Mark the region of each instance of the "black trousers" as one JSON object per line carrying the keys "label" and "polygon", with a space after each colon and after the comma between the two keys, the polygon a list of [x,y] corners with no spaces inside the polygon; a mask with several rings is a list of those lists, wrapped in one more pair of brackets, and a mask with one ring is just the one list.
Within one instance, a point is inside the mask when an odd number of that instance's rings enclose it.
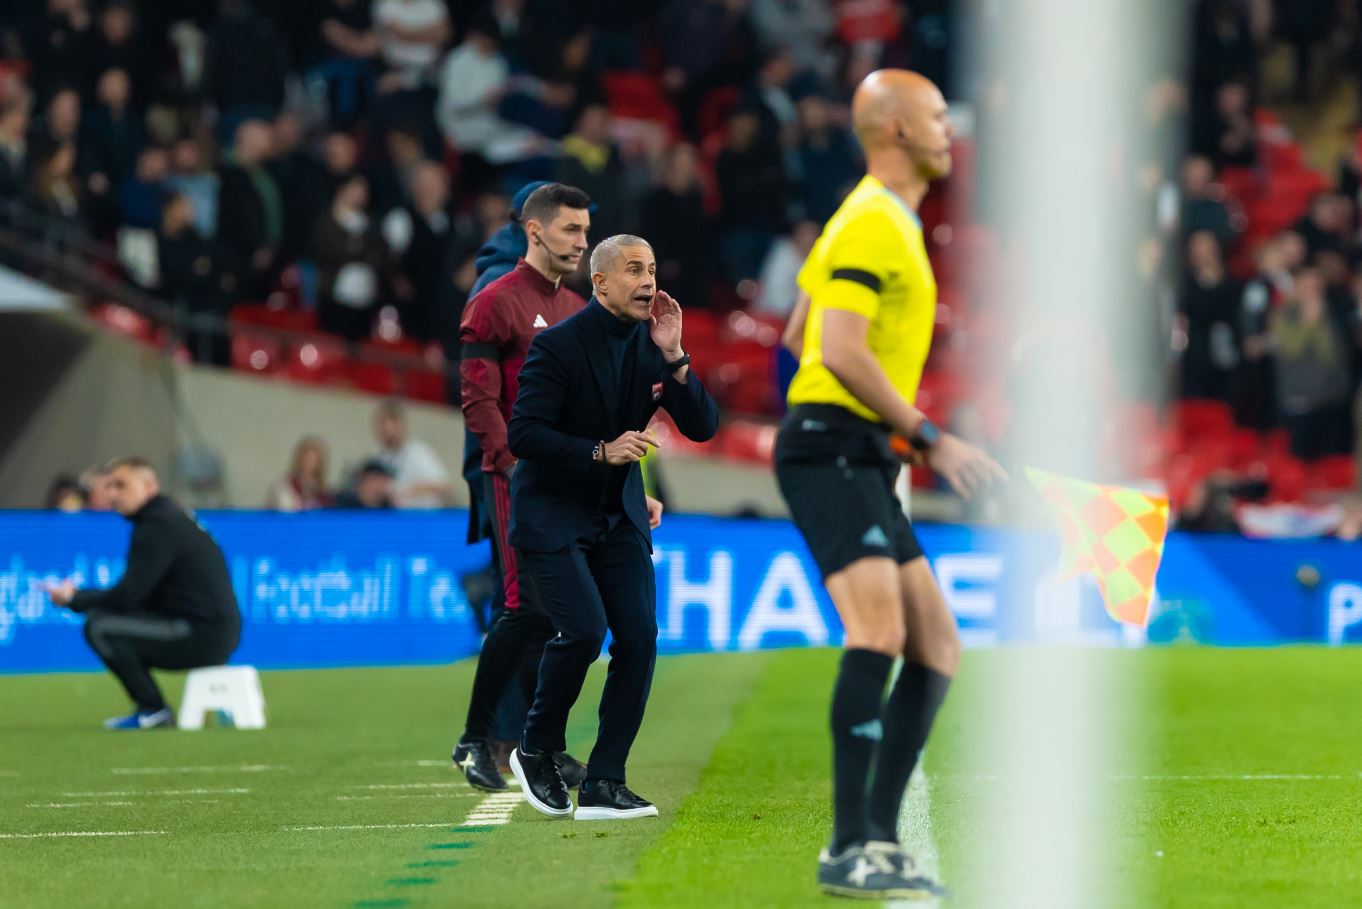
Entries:
{"label": "black trousers", "polygon": [[95,610],[87,613],[84,634],[87,641],[109,670],[116,676],[140,711],[158,711],[166,706],[162,693],[150,673],[151,668],[181,670],[224,664],[239,642],[239,626],[196,625],[185,619],[145,613],[110,612]]}
{"label": "black trousers", "polygon": [[[464,738],[488,740],[493,737],[499,707],[508,699],[513,705],[532,703],[537,685],[539,669],[545,646],[555,633],[553,624],[532,591],[520,583],[517,556],[506,539],[509,510],[509,485],[505,478],[484,474],[485,501],[490,519],[497,567],[508,593],[506,606],[496,616],[483,643],[475,673],[464,734]],[[522,706],[512,739],[518,739],[523,730],[524,716]],[[520,692],[507,691],[516,676],[520,683]],[[510,697],[514,692],[522,697]]]}
{"label": "black trousers", "polygon": [[559,633],[546,645],[535,698],[526,725],[524,745],[538,751],[564,751],[567,716],[580,694],[588,669],[599,655],[608,629],[613,638],[606,680],[599,707],[599,725],[596,743],[588,761],[588,778],[624,780],[627,757],[641,725],[655,666],[657,634],[654,569],[646,540],[627,520],[620,519],[611,527],[603,526],[599,534],[554,552],[519,551],[523,585],[529,584]]}

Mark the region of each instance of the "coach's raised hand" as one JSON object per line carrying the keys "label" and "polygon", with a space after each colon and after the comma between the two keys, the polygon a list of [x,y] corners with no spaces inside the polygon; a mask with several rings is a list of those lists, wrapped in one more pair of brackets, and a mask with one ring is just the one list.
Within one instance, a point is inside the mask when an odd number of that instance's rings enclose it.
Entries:
{"label": "coach's raised hand", "polygon": [[651,432],[626,431],[615,440],[605,444],[605,452],[604,459],[607,464],[617,466],[639,461],[647,452],[648,446],[659,447],[658,442]]}
{"label": "coach's raised hand", "polygon": [[654,296],[650,318],[650,335],[652,340],[661,351],[669,362],[680,358],[683,354],[681,345],[682,327],[682,313],[678,302],[667,293],[659,289]]}

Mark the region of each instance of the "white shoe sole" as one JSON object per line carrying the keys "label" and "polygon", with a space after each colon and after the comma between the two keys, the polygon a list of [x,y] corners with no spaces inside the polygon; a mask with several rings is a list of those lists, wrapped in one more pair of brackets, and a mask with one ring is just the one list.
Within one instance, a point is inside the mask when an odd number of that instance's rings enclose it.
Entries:
{"label": "white shoe sole", "polygon": [[881,890],[868,890],[831,884],[820,884],[821,891],[829,895],[855,899],[894,900],[934,900],[936,895],[924,890],[914,889],[888,888]]}
{"label": "white shoe sole", "polygon": [[627,809],[615,809],[603,807],[578,807],[574,814],[574,820],[581,821],[614,820],[632,819],[658,816],[658,811],[656,807],[651,805],[643,808]]}
{"label": "white shoe sole", "polygon": [[556,809],[539,800],[532,792],[519,759],[519,748],[512,750],[509,761],[513,773],[521,788],[526,801],[539,812],[551,818],[565,818],[573,814],[573,809],[570,803],[566,809]]}

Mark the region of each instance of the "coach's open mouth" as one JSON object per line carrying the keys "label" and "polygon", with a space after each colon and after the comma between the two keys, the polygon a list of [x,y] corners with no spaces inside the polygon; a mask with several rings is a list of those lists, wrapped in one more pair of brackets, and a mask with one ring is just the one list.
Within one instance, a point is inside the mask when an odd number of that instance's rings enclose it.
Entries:
{"label": "coach's open mouth", "polygon": [[633,295],[633,300],[651,304],[654,294],[641,292]]}

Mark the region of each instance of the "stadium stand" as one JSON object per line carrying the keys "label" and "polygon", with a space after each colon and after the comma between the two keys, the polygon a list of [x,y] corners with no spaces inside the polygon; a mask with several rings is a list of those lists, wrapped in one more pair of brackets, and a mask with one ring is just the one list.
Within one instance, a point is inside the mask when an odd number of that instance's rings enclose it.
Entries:
{"label": "stadium stand", "polygon": [[[598,204],[594,236],[635,229],[657,237],[664,280],[687,305],[687,345],[729,416],[717,452],[764,463],[770,424],[781,410],[778,339],[784,313],[761,294],[799,243],[800,224],[823,220],[858,173],[857,150],[846,129],[848,89],[874,65],[907,65],[924,71],[959,101],[955,175],[923,204],[922,216],[940,286],[937,341],[919,401],[937,420],[996,448],[1007,438],[1006,382],[979,367],[1008,356],[999,301],[1017,251],[985,223],[971,121],[988,128],[987,87],[953,85],[949,0],[822,4],[793,31],[774,0],[670,0],[621,15],[618,5],[557,2],[417,3],[431,18],[426,42],[399,41],[384,26],[387,6],[355,2],[154,4],[32,1],[0,12],[0,255],[6,263],[78,291],[102,326],[173,354],[277,379],[446,402],[458,373],[445,359],[481,246],[506,222],[509,196],[528,179],[560,179],[586,187]],[[1167,324],[1159,346],[1179,364],[1172,403],[1151,390],[1123,390],[1111,413],[1113,475],[1162,480],[1178,504],[1217,470],[1264,479],[1274,501],[1333,495],[1356,486],[1353,406],[1362,365],[1355,283],[1362,139],[1331,181],[1265,100],[1264,59],[1279,37],[1261,2],[1202,0],[1191,9],[1192,64],[1187,77],[1150,81],[1144,99],[1151,134],[1168,136],[1160,158],[1125,165],[1150,222],[1131,275],[1132,295],[1160,308]],[[1315,33],[1357,38],[1357,25],[1319,4]],[[417,172],[438,163],[448,186],[414,192]],[[1307,71],[1293,101],[1324,103]],[[169,214],[169,198],[183,197],[188,227]],[[448,194],[447,205],[422,204],[435,192]]]}

